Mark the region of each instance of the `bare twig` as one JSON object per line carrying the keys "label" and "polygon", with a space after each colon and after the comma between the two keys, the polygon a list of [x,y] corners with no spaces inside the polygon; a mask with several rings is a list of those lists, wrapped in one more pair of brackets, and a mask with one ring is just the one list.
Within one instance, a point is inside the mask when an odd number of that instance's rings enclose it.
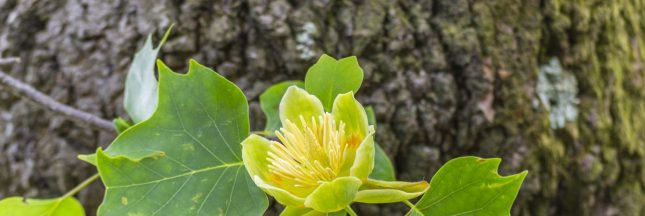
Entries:
{"label": "bare twig", "polygon": [[81,124],[88,124],[93,127],[105,131],[114,132],[115,130],[111,122],[100,117],[94,115],[74,108],[58,102],[52,98],[38,91],[31,86],[16,79],[8,75],[2,71],[0,71],[0,84],[11,88],[19,96],[27,98],[36,103],[49,110],[62,115]]}
{"label": "bare twig", "polygon": [[9,57],[7,58],[0,58],[0,66],[3,65],[7,65],[11,64],[20,63],[20,58],[16,57]]}

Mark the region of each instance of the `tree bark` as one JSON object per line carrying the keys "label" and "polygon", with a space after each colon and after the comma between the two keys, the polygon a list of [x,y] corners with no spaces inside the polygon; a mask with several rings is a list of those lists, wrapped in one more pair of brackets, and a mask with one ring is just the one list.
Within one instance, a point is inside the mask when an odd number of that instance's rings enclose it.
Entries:
{"label": "tree bark", "polygon": [[[159,56],[173,69],[185,71],[189,57],[212,67],[242,88],[250,101],[252,129],[261,129],[265,121],[258,104],[258,95],[271,84],[284,80],[303,79],[307,69],[323,52],[338,57],[357,55],[365,73],[365,80],[357,98],[364,104],[373,106],[378,122],[376,138],[396,164],[398,178],[405,180],[429,179],[444,162],[462,155],[502,158],[501,174],[530,170],[512,211],[513,215],[645,215],[645,100],[644,71],[645,39],[645,3],[641,0],[597,0],[575,1],[551,0],[444,0],[422,1],[401,0],[271,1],[255,0],[233,1],[94,1],[72,0],[64,1],[4,0],[0,4],[0,55],[21,57],[22,63],[0,68],[64,103],[107,119],[126,116],[122,106],[124,79],[134,52],[140,47],[148,33],[155,32],[159,35],[173,22],[176,26]],[[60,195],[96,171],[93,167],[76,159],[76,154],[93,152],[98,146],[107,146],[114,136],[76,124],[13,95],[5,87],[0,95],[0,196],[54,197]],[[92,215],[102,198],[102,185],[96,183],[78,195]],[[397,215],[406,211],[406,205],[357,206],[363,215]],[[547,65],[557,72],[549,74]],[[566,114],[557,112],[563,106]]]}

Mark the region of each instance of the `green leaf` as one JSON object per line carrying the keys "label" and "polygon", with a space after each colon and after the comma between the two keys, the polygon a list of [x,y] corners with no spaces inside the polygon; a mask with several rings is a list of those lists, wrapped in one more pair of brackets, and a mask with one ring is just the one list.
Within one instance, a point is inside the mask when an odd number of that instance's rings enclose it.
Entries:
{"label": "green leaf", "polygon": [[212,70],[191,60],[188,73],[184,75],[174,73],[162,63],[158,61],[159,77],[159,105],[152,117],[134,126],[118,136],[106,151],[97,150],[97,161],[99,173],[106,187],[105,198],[98,211],[99,215],[152,215],[156,214],[171,215],[261,215],[269,205],[266,195],[257,188],[244,169],[241,157],[241,141],[249,135],[249,117],[247,100],[239,88]]}
{"label": "green leaf", "polygon": [[172,26],[169,27],[161,41],[157,47],[153,49],[152,40],[152,34],[148,35],[143,47],[135,54],[127,75],[125,83],[124,96],[124,108],[134,123],[138,123],[150,117],[157,107],[157,82],[154,71],[155,60],[161,47],[171,32]]}
{"label": "green leaf", "polygon": [[272,133],[280,128],[281,124],[279,114],[279,105],[282,97],[289,87],[294,85],[304,89],[304,83],[301,81],[284,81],[273,85],[267,89],[261,94],[259,98],[262,111],[265,113],[267,119],[265,129],[266,132]]}
{"label": "green leaf", "polygon": [[370,125],[374,125],[376,128],[376,123],[377,123],[374,111],[372,106],[368,106],[364,108],[367,116],[368,124]]}
{"label": "green leaf", "polygon": [[501,161],[499,158],[485,159],[469,156],[454,159],[445,164],[435,175],[430,182],[431,186],[426,193],[408,214],[413,215],[443,216],[444,215],[510,215],[510,210],[524,179],[528,172],[526,171],[513,175],[502,177],[497,174],[497,170]]}
{"label": "green leaf", "polygon": [[394,167],[391,161],[382,148],[375,142],[375,157],[374,168],[368,178],[380,180],[392,181],[396,180],[395,172]]}
{"label": "green leaf", "polygon": [[0,216],[77,216],[81,216],[85,215],[83,207],[77,200],[72,197],[64,197],[52,199],[25,199],[21,197],[10,197],[0,201]]}
{"label": "green leaf", "polygon": [[[395,181],[396,179],[395,170],[393,165],[390,159],[382,148],[379,144],[375,142],[375,165],[373,170],[369,177],[369,178],[373,179],[391,181]],[[365,108],[366,115],[367,113],[368,124],[376,127],[376,120],[373,108],[370,105]]]}
{"label": "green leaf", "polygon": [[338,94],[346,93],[351,91],[355,93],[359,90],[363,79],[363,71],[359,65],[356,57],[354,56],[348,57],[338,60],[325,54],[323,54],[320,58],[308,71],[305,78],[305,89],[310,93],[317,96],[321,101],[326,111],[331,111],[333,101]]}

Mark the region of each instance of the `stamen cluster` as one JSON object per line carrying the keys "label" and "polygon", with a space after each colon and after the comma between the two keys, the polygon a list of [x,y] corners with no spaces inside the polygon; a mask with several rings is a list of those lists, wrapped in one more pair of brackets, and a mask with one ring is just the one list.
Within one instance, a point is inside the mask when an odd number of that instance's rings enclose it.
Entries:
{"label": "stamen cluster", "polygon": [[331,114],[327,113],[316,118],[312,117],[310,121],[307,121],[300,115],[301,127],[292,122],[287,120],[285,126],[275,133],[281,143],[274,141],[268,153],[269,171],[278,179],[289,180],[293,186],[299,188],[314,187],[325,181],[331,181],[338,176],[344,163],[344,156],[348,146],[344,132],[345,124],[342,122],[336,122]]}

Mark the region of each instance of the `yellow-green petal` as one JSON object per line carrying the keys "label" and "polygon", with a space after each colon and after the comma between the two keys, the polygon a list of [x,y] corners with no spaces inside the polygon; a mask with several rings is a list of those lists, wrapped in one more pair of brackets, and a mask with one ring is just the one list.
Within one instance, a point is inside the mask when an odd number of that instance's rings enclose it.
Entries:
{"label": "yellow-green petal", "polygon": [[341,121],[345,123],[345,135],[347,136],[348,142],[357,142],[353,144],[359,144],[358,142],[362,141],[368,132],[368,120],[367,115],[363,107],[354,97],[353,92],[349,92],[344,94],[340,94],[336,97],[334,101],[332,110],[332,114],[337,122]]}
{"label": "yellow-green petal", "polygon": [[331,212],[325,213],[316,211],[310,208],[300,208],[287,206],[281,213],[280,216],[343,216],[347,213],[343,210],[336,212]]}
{"label": "yellow-green petal", "polygon": [[413,182],[395,181],[387,181],[381,180],[369,179],[364,182],[363,189],[396,189],[408,192],[423,192],[427,190],[429,186],[428,182],[424,181]]}
{"label": "yellow-green petal", "polygon": [[400,190],[394,189],[370,189],[368,190],[363,190],[359,191],[356,195],[355,202],[368,203],[374,203],[372,204],[381,203],[391,203],[400,202],[412,199],[417,197],[423,194],[425,192],[419,192],[411,193]]}
{"label": "yellow-green petal", "polygon": [[339,211],[351,204],[354,199],[357,192],[362,183],[360,179],[350,176],[336,178],[330,182],[324,182],[305,199],[305,207],[313,209],[320,212],[334,212]]}
{"label": "yellow-green petal", "polygon": [[286,119],[296,124],[298,127],[302,127],[302,123],[300,117],[302,116],[307,122],[311,121],[312,117],[319,118],[317,117],[324,114],[324,109],[322,104],[319,99],[315,96],[310,94],[304,90],[296,86],[292,86],[288,88],[279,105],[280,119],[283,126],[286,125]]}
{"label": "yellow-green petal", "polygon": [[268,194],[272,196],[281,203],[288,206],[303,206],[304,202],[304,198],[298,197],[283,189],[277,187],[265,181],[269,174],[269,167],[268,169],[269,162],[267,158],[271,143],[268,139],[254,134],[252,134],[242,142],[242,155],[244,164],[246,168],[256,185]]}
{"label": "yellow-green petal", "polygon": [[259,188],[276,199],[280,203],[286,206],[300,207],[301,208],[305,206],[305,199],[292,194],[285,190],[274,186],[266,182],[258,176],[253,176],[253,180]]}
{"label": "yellow-green petal", "polygon": [[368,179],[363,185],[357,194],[355,200],[356,202],[371,203],[387,203],[400,202],[418,197],[424,193],[429,188],[429,184],[425,181],[414,182],[392,181],[387,181]]}
{"label": "yellow-green petal", "polygon": [[373,138],[374,130],[372,126],[369,128],[369,132],[358,148],[352,165],[350,171],[350,175],[358,178],[362,180],[367,180],[368,176],[372,171],[374,167],[375,148]]}
{"label": "yellow-green petal", "polygon": [[280,216],[299,216],[310,215],[311,212],[315,213],[317,212],[312,209],[308,208],[301,208],[289,206],[286,206],[284,210],[280,213]]}
{"label": "yellow-green petal", "polygon": [[263,137],[253,134],[248,137],[242,141],[242,152],[243,162],[248,172],[251,177],[256,176],[266,179],[268,172],[268,168],[269,162],[267,159],[268,155],[267,155],[271,145],[271,141]]}

